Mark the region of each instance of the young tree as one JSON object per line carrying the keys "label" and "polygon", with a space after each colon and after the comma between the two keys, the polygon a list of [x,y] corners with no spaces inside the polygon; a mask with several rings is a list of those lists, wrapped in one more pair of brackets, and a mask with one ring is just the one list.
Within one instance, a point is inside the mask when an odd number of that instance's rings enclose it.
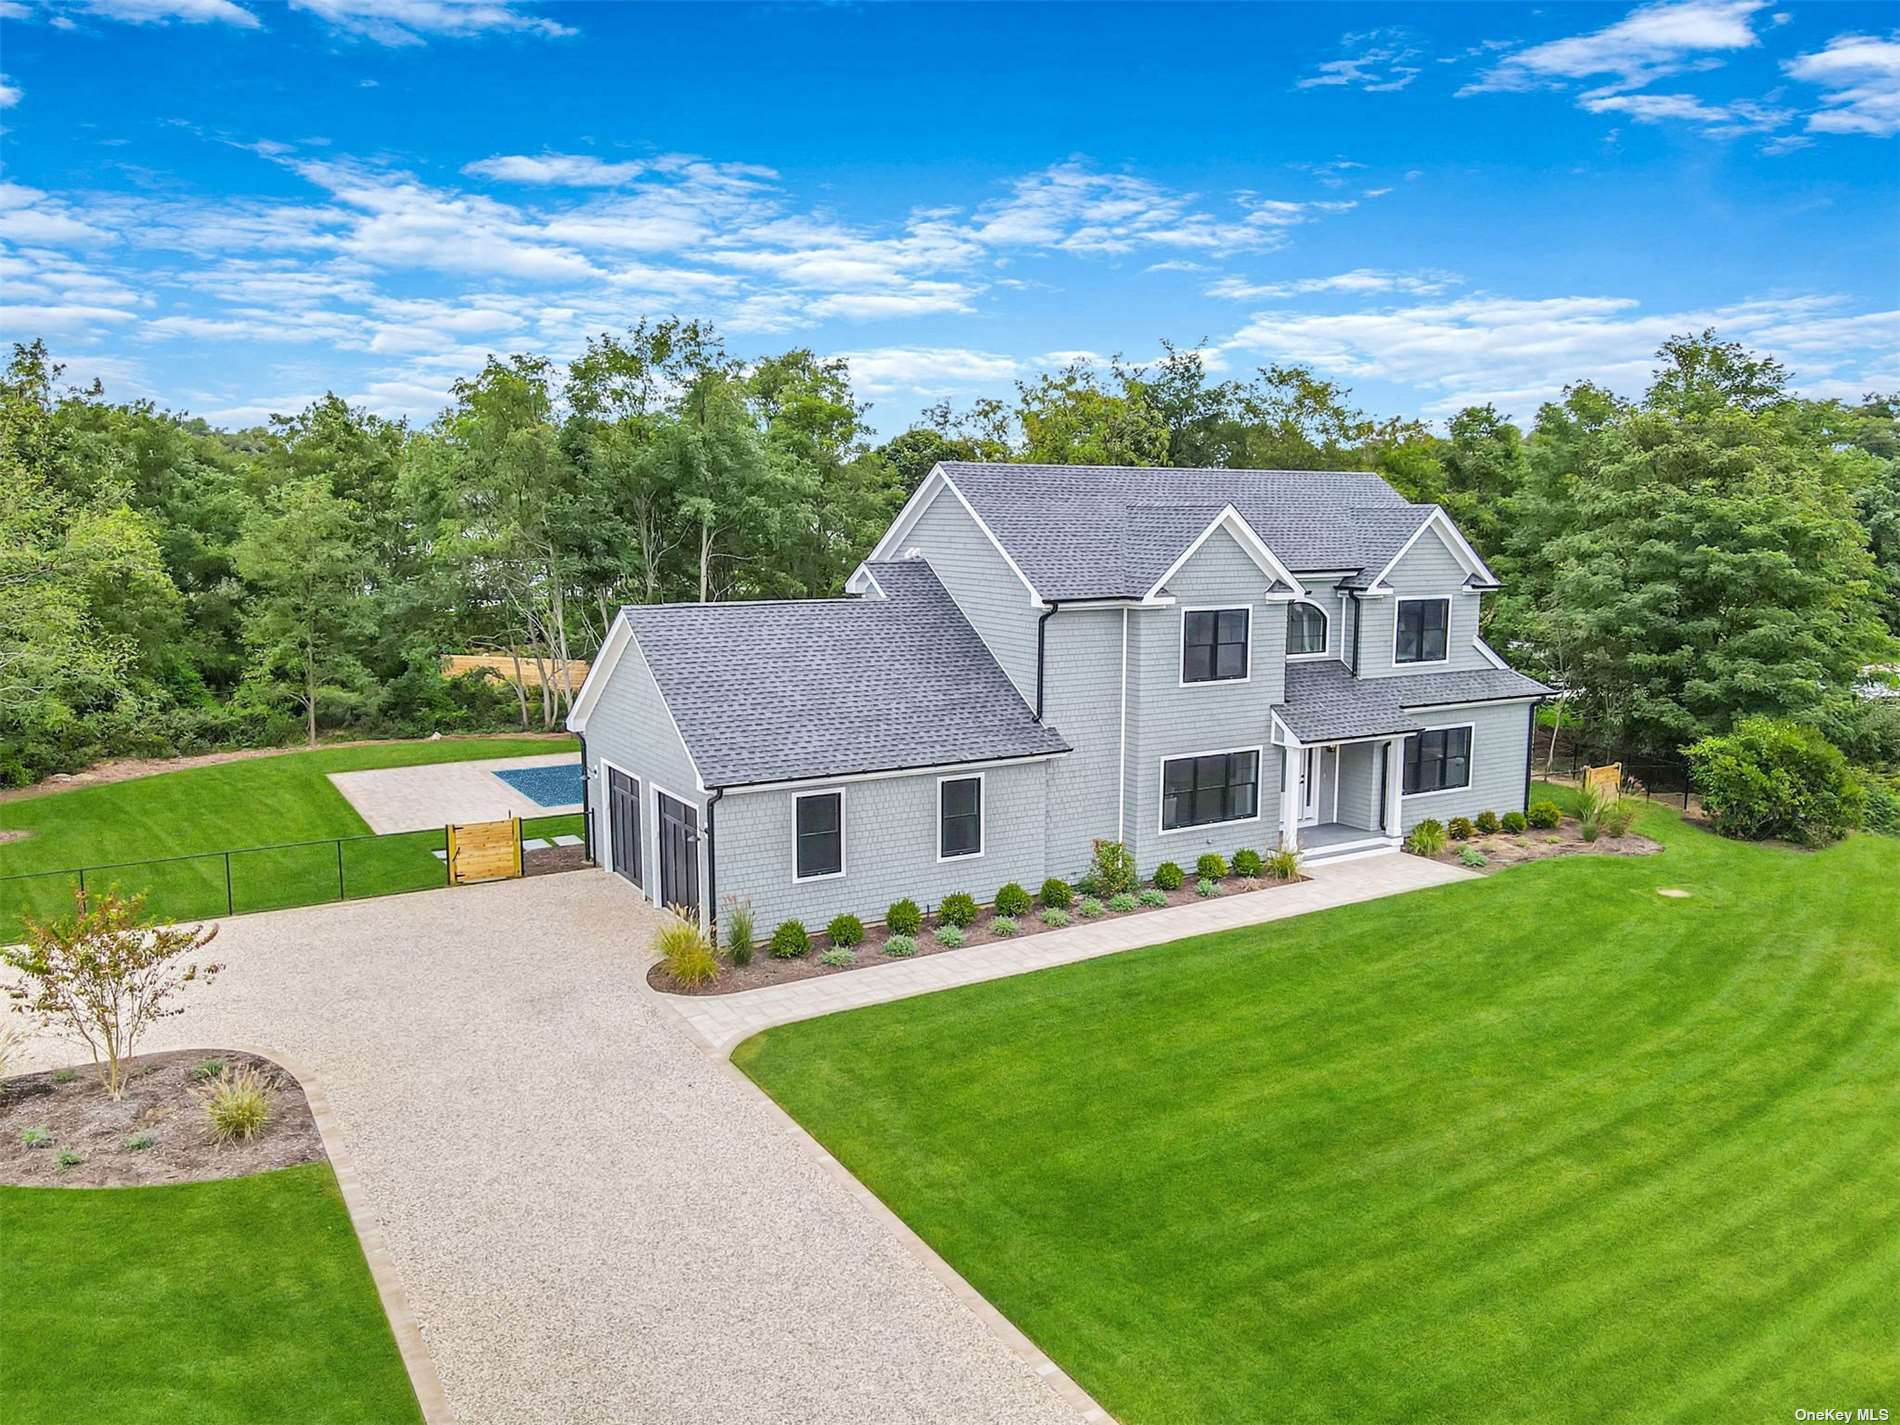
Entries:
{"label": "young tree", "polygon": [[216,926],[148,926],[143,895],[126,899],[110,892],[91,901],[76,891],[73,916],[50,922],[27,919],[23,944],[0,947],[0,960],[25,978],[7,989],[8,996],[44,1028],[80,1042],[89,1050],[106,1092],[115,1100],[123,1095],[128,1063],[140,1038],[154,1021],[184,1012],[172,1000],[187,984],[212,982],[224,966],[209,962],[180,962],[206,948],[216,936]]}

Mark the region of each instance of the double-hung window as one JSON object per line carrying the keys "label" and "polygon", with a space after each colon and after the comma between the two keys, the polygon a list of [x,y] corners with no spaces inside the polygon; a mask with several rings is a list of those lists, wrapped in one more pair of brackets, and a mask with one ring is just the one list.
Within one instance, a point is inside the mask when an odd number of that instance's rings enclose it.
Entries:
{"label": "double-hung window", "polygon": [[795,879],[804,880],[841,875],[844,868],[844,844],[842,820],[843,792],[831,791],[799,796],[795,802]]}
{"label": "double-hung window", "polygon": [[943,778],[939,782],[939,860],[982,855],[983,846],[982,801],[983,779],[979,776]]}
{"label": "double-hung window", "polygon": [[1256,749],[1171,759],[1163,763],[1161,824],[1164,831],[1250,819],[1257,815],[1259,754]]}
{"label": "double-hung window", "polygon": [[1327,652],[1327,615],[1318,605],[1296,601],[1288,606],[1287,655],[1292,656],[1318,655]]}
{"label": "double-hung window", "polygon": [[1470,781],[1470,755],[1472,730],[1469,726],[1424,731],[1410,736],[1405,745],[1403,792],[1408,795],[1467,787]]}
{"label": "double-hung window", "polygon": [[1192,610],[1185,613],[1183,624],[1182,681],[1188,683],[1244,680],[1248,677],[1249,609],[1242,607],[1216,610]]}
{"label": "double-hung window", "polygon": [[1398,600],[1394,657],[1394,663],[1446,662],[1448,652],[1449,598],[1426,598],[1422,599],[1402,599]]}

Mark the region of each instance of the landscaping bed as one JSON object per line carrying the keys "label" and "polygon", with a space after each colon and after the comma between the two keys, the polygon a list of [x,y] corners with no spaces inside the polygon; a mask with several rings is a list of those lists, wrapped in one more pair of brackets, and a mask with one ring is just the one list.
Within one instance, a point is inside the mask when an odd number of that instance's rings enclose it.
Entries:
{"label": "landscaping bed", "polygon": [[[284,1069],[254,1054],[192,1049],[133,1058],[124,1097],[110,1099],[91,1064],[21,1076],[0,1082],[0,1186],[106,1187],[172,1184],[231,1178],[324,1160],[327,1156],[301,1087]],[[276,1081],[265,1126],[250,1140],[219,1143],[212,1136],[202,1095],[217,1076],[219,1064],[232,1074],[252,1068]]]}
{"label": "landscaping bed", "polygon": [[[1633,831],[1621,836],[1600,835],[1593,841],[1583,839],[1580,821],[1567,815],[1553,829],[1530,828],[1521,833],[1474,834],[1466,841],[1447,841],[1444,849],[1428,859],[1488,874],[1519,864],[1557,857],[1575,855],[1639,856],[1656,854],[1663,849],[1661,843]],[[1484,865],[1472,865],[1460,859],[1466,849],[1474,849],[1486,858]]]}
{"label": "landscaping bed", "polygon": [[[1158,893],[1166,898],[1163,904],[1118,911],[1106,908],[1097,916],[1083,916],[1072,904],[1067,925],[1047,925],[1040,917],[1040,905],[1015,918],[1017,929],[1013,935],[999,935],[991,928],[995,915],[988,906],[963,931],[959,945],[943,944],[937,937],[939,917],[930,917],[914,938],[914,953],[898,958],[885,953],[892,934],[883,924],[866,926],[864,940],[855,947],[852,964],[826,965],[821,958],[830,945],[826,935],[811,934],[809,951],[800,957],[776,958],[767,945],[760,945],[749,965],[735,966],[722,953],[718,978],[710,983],[683,986],[660,960],[648,970],[648,984],[660,992],[694,996],[729,994],[827,975],[1002,942],[1018,941],[1054,930],[1133,917],[1206,899],[1198,893],[1195,880],[1189,877],[1179,888]],[[1309,878],[1296,874],[1292,879],[1231,877],[1219,882],[1218,896],[1268,892]]]}

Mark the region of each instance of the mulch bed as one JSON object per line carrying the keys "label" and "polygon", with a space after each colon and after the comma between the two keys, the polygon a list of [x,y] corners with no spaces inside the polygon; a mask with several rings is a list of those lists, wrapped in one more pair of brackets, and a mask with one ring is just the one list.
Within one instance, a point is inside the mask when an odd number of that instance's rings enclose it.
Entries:
{"label": "mulch bed", "polygon": [[1556,829],[1530,829],[1522,833],[1499,832],[1489,835],[1476,835],[1464,842],[1447,840],[1445,850],[1431,859],[1450,865],[1461,865],[1459,855],[1464,848],[1475,848],[1487,857],[1486,866],[1470,868],[1486,875],[1520,864],[1569,855],[1647,856],[1664,850],[1660,843],[1633,833],[1620,837],[1601,835],[1593,842],[1583,840],[1577,819],[1564,816]]}
{"label": "mulch bed", "polygon": [[[285,1070],[266,1059],[247,1053],[202,1049],[136,1056],[122,1099],[108,1098],[91,1063],[0,1080],[0,1186],[95,1187],[172,1184],[242,1176],[321,1160],[327,1157],[302,1088]],[[210,1060],[220,1060],[232,1070],[253,1066],[277,1079],[266,1128],[249,1142],[219,1144],[211,1138],[194,1068]],[[35,1127],[49,1130],[51,1143],[27,1147],[22,1134]],[[145,1132],[153,1136],[150,1146],[135,1150],[129,1143]],[[81,1162],[61,1168],[61,1152],[76,1154]]]}
{"label": "mulch bed", "polygon": [[[648,985],[664,993],[693,996],[730,994],[824,975],[841,974],[875,965],[906,963],[904,958],[887,956],[882,951],[890,933],[882,925],[866,927],[866,940],[856,947],[856,962],[848,966],[826,966],[818,959],[830,943],[821,933],[812,934],[812,949],[804,958],[774,959],[763,945],[757,949],[750,965],[735,968],[721,956],[721,976],[714,985],[681,987],[658,961],[648,970]],[[1013,936],[997,936],[989,930],[991,914],[987,907],[965,931],[964,949],[998,943],[1014,943],[1059,928],[1042,924],[1040,904],[1018,919],[1018,932]],[[1221,883],[1223,896],[1275,890],[1309,878],[1300,876],[1294,881],[1231,878]],[[929,918],[917,936],[914,959],[956,951],[934,939],[935,920]],[[1125,912],[1108,911],[1092,920],[1078,915],[1073,904],[1070,909],[1072,927],[1131,918],[1168,907],[1143,907]],[[1167,895],[1169,908],[1201,901],[1191,877],[1181,888]],[[768,934],[772,927],[762,925],[759,930]]]}
{"label": "mulch bed", "polygon": [[551,846],[545,849],[523,850],[523,874],[529,876],[584,869],[592,864],[586,858],[586,849],[584,845],[570,846]]}

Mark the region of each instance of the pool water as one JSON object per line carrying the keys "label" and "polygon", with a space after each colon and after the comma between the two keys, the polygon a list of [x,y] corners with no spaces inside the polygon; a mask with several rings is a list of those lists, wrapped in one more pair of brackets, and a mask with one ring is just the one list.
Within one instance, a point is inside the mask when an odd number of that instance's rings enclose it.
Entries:
{"label": "pool water", "polygon": [[577,761],[569,764],[496,770],[493,774],[540,806],[551,807],[578,805],[582,800],[582,770]]}

